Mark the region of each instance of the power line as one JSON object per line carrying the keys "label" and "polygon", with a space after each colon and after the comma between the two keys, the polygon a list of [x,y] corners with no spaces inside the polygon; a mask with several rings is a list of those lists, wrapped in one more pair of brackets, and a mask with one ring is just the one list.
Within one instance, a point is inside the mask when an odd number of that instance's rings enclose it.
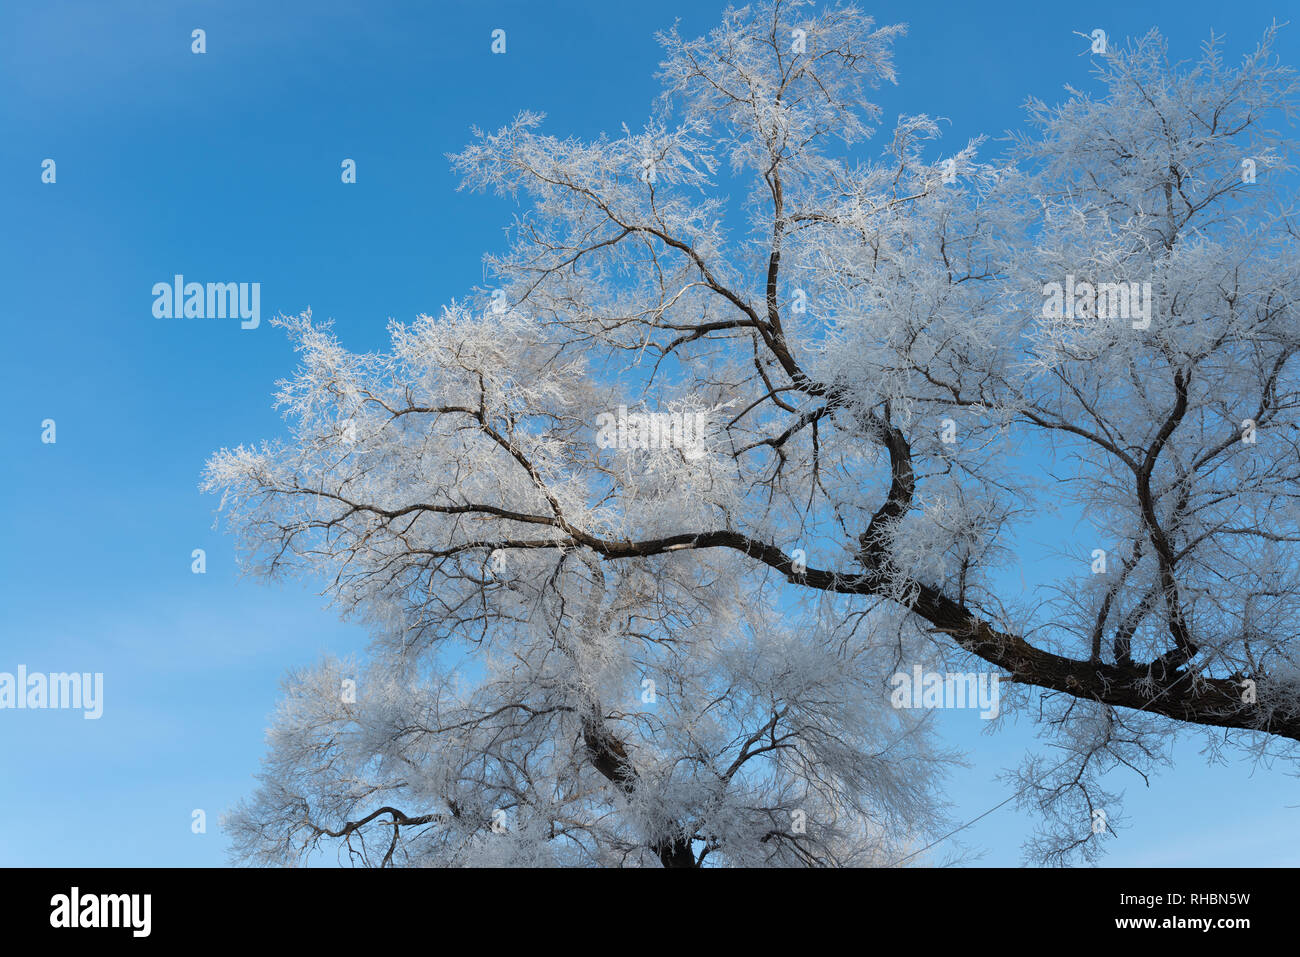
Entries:
{"label": "power line", "polygon": [[[1059,764],[1028,783],[1017,792],[976,817],[966,822],[947,834],[937,839],[928,845],[886,866],[895,867],[936,846],[1014,800],[1040,781],[1070,762],[1075,755],[1071,755]],[[1139,709],[1133,709],[1137,712],[1141,712],[1172,690],[1167,688],[1158,695],[1153,697]]]}

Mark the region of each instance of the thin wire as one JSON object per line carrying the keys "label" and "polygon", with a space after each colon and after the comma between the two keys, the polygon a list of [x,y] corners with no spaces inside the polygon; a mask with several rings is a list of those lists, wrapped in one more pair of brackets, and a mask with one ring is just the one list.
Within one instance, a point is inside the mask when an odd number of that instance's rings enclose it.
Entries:
{"label": "thin wire", "polygon": [[[951,832],[937,839],[930,844],[886,866],[895,867],[936,846],[1014,800],[1044,778],[1069,763],[1076,755],[1072,754],[1059,764],[1028,783],[1019,791],[983,813],[961,825]],[[1136,712],[1141,712],[1173,689],[1167,688],[1158,695],[1153,697],[1139,709],[1132,709]]]}
{"label": "thin wire", "polygon": [[[895,867],[926,851],[939,844],[1014,800],[1037,783],[1039,779],[1028,783],[1018,792],[1012,795],[993,807],[955,829],[951,832],[937,839],[930,844],[886,866]],[[1055,767],[1042,775],[1043,778],[1069,763],[1076,755],[1072,754]]]}

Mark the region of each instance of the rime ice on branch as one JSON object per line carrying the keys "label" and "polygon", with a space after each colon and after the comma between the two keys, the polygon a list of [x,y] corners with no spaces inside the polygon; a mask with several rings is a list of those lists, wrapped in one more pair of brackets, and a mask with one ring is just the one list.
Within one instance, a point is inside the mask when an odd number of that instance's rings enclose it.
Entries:
{"label": "rime ice on branch", "polygon": [[[241,858],[284,863],[327,841],[365,863],[890,864],[942,833],[938,784],[948,755],[934,747],[922,712],[889,707],[888,676],[914,666],[991,669],[1033,696],[1033,712],[1064,751],[1026,765],[1022,799],[1044,812],[1038,856],[1095,855],[1099,774],[1120,763],[1142,770],[1164,759],[1172,730],[1200,726],[1240,747],[1288,746],[1300,737],[1297,665],[1297,265],[1287,180],[1293,77],[1271,57],[1272,32],[1239,66],[1227,66],[1212,43],[1193,66],[1171,66],[1156,34],[1098,56],[1097,94],[1076,92],[1059,108],[1030,101],[1031,127],[998,162],[976,160],[976,142],[944,155],[933,119],[906,115],[882,136],[870,89],[894,78],[891,49],[902,27],[880,27],[853,8],[770,2],[733,13],[701,40],[664,33],[663,95],[646,127],[591,142],[543,134],[541,116],[526,112],[451,158],[466,186],[516,197],[521,207],[506,250],[486,257],[493,288],[392,332],[390,352],[354,355],[309,316],[281,320],[302,360],[279,394],[291,431],[283,443],[216,454],[205,472],[260,574],[325,572],[332,598],[371,625],[375,642],[364,667],[331,662],[291,677],[274,727],[262,787],[228,822]],[[994,574],[1017,548],[1016,520],[1065,494],[1090,522],[1075,574],[1047,604],[994,588]],[[710,418],[701,442],[597,442],[598,422],[623,407]],[[1044,288],[1150,288],[1149,323],[1118,321],[1091,308],[1044,309]]]}

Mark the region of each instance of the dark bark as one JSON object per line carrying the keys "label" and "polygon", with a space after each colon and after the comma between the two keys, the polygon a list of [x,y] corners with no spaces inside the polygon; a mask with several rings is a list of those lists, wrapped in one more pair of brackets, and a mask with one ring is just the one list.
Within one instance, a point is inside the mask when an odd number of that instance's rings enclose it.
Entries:
{"label": "dark bark", "polygon": [[[599,772],[627,794],[631,794],[635,788],[637,776],[623,744],[605,729],[599,717],[593,716],[583,721],[583,736],[585,745],[593,765]],[[671,837],[665,836],[652,841],[649,845],[659,858],[664,868],[694,868],[699,866],[689,837],[679,836]]]}

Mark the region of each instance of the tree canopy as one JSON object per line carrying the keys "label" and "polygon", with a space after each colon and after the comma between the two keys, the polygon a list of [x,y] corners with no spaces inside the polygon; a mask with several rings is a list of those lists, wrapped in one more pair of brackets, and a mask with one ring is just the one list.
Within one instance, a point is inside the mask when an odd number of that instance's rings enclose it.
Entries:
{"label": "tree canopy", "polygon": [[[365,663],[325,662],[287,679],[260,788],[227,820],[240,860],[289,864],[325,841],[367,864],[893,865],[948,832],[942,784],[952,753],[919,711],[891,705],[890,676],[916,667],[1002,676],[1001,712],[1030,712],[1055,748],[1020,768],[1017,794],[1043,821],[1029,855],[1056,863],[1099,853],[1093,810],[1113,801],[1100,776],[1118,765],[1144,772],[1166,760],[1174,731],[1202,729],[1213,747],[1288,754],[1300,738],[1299,393],[1294,356],[1300,343],[1289,133],[1297,82],[1271,51],[1274,30],[1234,66],[1212,38],[1193,62],[1172,62],[1158,33],[1095,54],[1097,93],[1070,90],[1060,106],[1029,100],[1026,126],[988,160],[979,141],[942,155],[934,118],[904,115],[888,130],[870,91],[895,79],[891,50],[905,29],[879,25],[855,8],[769,0],[734,11],[701,39],[663,32],[662,94],[644,127],[586,141],[543,133],[543,117],[526,111],[450,158],[466,189],[497,192],[519,203],[504,248],[485,256],[490,285],[409,324],[391,323],[388,351],[352,353],[311,314],[279,318],[301,360],[279,391],[289,436],[214,454],[204,472],[257,575],[325,575],[332,598],[374,633]],[[1044,600],[1000,580],[1025,519],[1061,502],[1087,519],[1095,543]]]}

